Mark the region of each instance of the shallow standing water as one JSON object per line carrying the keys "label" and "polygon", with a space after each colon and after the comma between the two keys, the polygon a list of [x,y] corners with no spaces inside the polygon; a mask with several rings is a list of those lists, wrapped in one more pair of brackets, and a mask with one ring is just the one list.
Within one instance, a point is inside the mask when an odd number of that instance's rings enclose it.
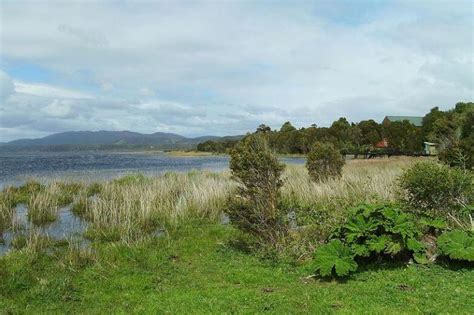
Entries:
{"label": "shallow standing water", "polygon": [[0,233],[0,257],[11,249],[12,240],[19,235],[28,235],[34,228],[39,235],[46,236],[54,240],[70,240],[74,239],[79,244],[83,245],[88,242],[82,237],[82,233],[86,230],[87,226],[86,222],[78,217],[74,216],[70,206],[63,207],[58,210],[57,218],[54,222],[40,226],[33,226],[28,220],[28,212],[26,207],[23,203],[16,206],[14,214],[14,219],[16,228],[15,231],[9,230]]}

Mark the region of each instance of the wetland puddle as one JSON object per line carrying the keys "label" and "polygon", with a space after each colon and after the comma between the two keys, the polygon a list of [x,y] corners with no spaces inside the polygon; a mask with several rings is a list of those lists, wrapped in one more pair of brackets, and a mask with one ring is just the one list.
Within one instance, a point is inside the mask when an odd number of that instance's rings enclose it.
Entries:
{"label": "wetland puddle", "polygon": [[59,209],[56,221],[40,226],[36,226],[28,221],[28,212],[27,207],[23,204],[16,205],[13,221],[14,228],[3,232],[0,237],[0,256],[8,252],[12,247],[12,241],[18,236],[28,236],[33,230],[40,235],[49,237],[50,239],[58,241],[63,240],[73,240],[83,246],[87,246],[89,242],[81,235],[87,228],[87,223],[73,214],[70,206],[63,207]]}

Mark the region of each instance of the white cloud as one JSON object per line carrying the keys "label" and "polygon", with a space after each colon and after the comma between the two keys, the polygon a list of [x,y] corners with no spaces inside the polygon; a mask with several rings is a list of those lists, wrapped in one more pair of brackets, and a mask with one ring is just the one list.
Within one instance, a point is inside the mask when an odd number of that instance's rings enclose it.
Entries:
{"label": "white cloud", "polygon": [[8,75],[4,72],[0,70],[0,101],[7,99],[10,95],[14,93],[15,89],[14,85],[12,81]]}
{"label": "white cloud", "polygon": [[68,105],[68,101],[63,101],[56,99],[53,100],[53,101],[42,109],[45,113],[51,117],[60,118],[64,118],[68,116],[71,112],[71,107],[69,103]]}
{"label": "white cloud", "polygon": [[[356,7],[337,1],[259,4],[246,2],[89,2],[85,4],[58,1],[52,5],[45,2],[4,2],[0,4],[2,11],[1,54],[5,60],[37,65],[53,74],[66,88],[47,82],[33,83],[10,74],[14,78],[16,91],[2,107],[1,127],[14,124],[17,108],[36,109],[25,113],[32,119],[26,119],[31,129],[45,130],[47,120],[51,132],[73,129],[128,129],[145,132],[172,131],[191,135],[243,133],[263,122],[276,127],[288,119],[298,126],[312,124],[327,125],[342,115],[354,120],[370,118],[380,119],[386,114],[403,114],[422,115],[435,105],[447,109],[458,101],[473,99],[473,9],[470,1],[442,2],[405,1],[375,5],[359,1]],[[68,107],[63,105],[63,100],[70,100]]]}
{"label": "white cloud", "polygon": [[38,84],[26,83],[18,81],[14,82],[16,92],[38,96],[47,97],[53,97],[71,99],[89,99],[94,97],[87,94],[72,90],[62,88],[44,84]]}

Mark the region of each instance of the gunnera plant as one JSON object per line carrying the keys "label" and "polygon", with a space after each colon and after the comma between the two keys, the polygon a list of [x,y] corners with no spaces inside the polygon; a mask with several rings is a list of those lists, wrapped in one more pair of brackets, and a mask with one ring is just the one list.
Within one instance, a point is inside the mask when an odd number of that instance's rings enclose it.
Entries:
{"label": "gunnera plant", "polygon": [[328,243],[318,248],[314,255],[314,267],[321,276],[328,276],[334,271],[337,276],[344,276],[357,269],[358,264],[383,259],[407,260],[412,258],[419,263],[427,263],[428,259],[426,255],[425,245],[420,240],[422,234],[413,216],[392,205],[361,205],[350,210],[350,214],[346,222],[340,226],[330,238]]}
{"label": "gunnera plant", "polygon": [[335,147],[330,143],[326,143],[316,142],[312,147],[307,157],[306,166],[310,177],[313,181],[317,182],[321,182],[325,181],[330,178],[336,178],[342,176],[342,169],[345,163],[345,159]]}
{"label": "gunnera plant", "polygon": [[441,253],[442,254],[452,259],[459,260],[474,262],[474,231],[453,230],[448,232],[443,233],[437,240],[438,247]]}
{"label": "gunnera plant", "polygon": [[265,135],[260,133],[246,136],[231,152],[230,166],[232,177],[239,183],[237,195],[233,196],[230,201],[228,206],[227,211],[232,223],[238,228],[247,233],[249,233],[266,242],[276,245],[287,230],[284,218],[285,214],[279,206],[280,194],[280,189],[283,184],[282,175],[284,169],[284,165],[280,163],[277,157],[270,148]]}

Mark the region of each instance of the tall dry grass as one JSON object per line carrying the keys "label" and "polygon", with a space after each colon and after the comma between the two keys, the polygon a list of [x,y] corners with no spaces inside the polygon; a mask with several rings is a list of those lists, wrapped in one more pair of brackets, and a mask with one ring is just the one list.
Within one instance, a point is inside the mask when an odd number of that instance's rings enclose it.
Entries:
{"label": "tall dry grass", "polygon": [[5,191],[0,192],[0,234],[5,230],[10,229],[13,223],[14,209],[15,205],[15,201],[13,197],[12,188],[8,187],[3,190]]}
{"label": "tall dry grass", "polygon": [[225,203],[234,185],[227,173],[215,174],[207,172],[192,172],[187,174],[170,173],[160,177],[148,178],[141,176],[129,177],[103,184],[99,194],[88,197],[83,191],[76,199],[77,206],[73,210],[89,222],[88,236],[101,239],[120,240],[130,242],[137,239],[146,234],[155,232],[161,228],[175,228],[180,222],[195,220],[206,220],[217,221],[225,207]]}
{"label": "tall dry grass", "polygon": [[36,225],[41,225],[56,221],[59,205],[58,198],[61,194],[60,186],[56,183],[53,184],[49,185],[43,190],[34,193],[30,195],[27,204],[28,213],[28,217],[29,221]]}
{"label": "tall dry grass", "polygon": [[410,158],[394,158],[390,159],[368,160],[349,160],[343,168],[343,173],[341,178],[331,179],[322,183],[311,182],[309,176],[305,167],[294,165],[288,165],[285,174],[285,184],[282,191],[284,197],[292,197],[305,204],[320,203],[331,203],[331,200],[338,199],[343,199],[349,202],[355,201],[355,202],[383,200],[392,201],[396,196],[396,178],[401,174],[402,170],[408,167],[414,163],[414,159]]}

